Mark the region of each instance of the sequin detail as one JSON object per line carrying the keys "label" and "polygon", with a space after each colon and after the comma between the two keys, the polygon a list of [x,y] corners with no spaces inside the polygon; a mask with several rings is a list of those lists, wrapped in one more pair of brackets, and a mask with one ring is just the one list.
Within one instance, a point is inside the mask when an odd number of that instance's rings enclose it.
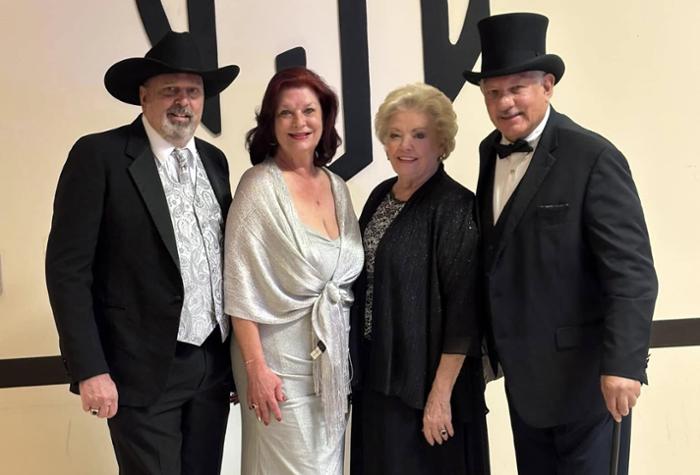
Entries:
{"label": "sequin detail", "polygon": [[365,266],[367,282],[366,293],[363,331],[363,335],[365,339],[371,340],[372,326],[374,267],[376,252],[377,248],[387,229],[395,219],[406,203],[398,200],[389,192],[377,208],[366,228],[363,237],[363,244],[365,252]]}

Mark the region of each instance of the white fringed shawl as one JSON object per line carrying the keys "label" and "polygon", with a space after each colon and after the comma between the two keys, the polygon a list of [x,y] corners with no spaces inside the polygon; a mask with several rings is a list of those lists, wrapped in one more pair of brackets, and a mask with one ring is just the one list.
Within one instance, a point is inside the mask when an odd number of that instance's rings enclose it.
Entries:
{"label": "white fringed shawl", "polygon": [[353,298],[350,287],[362,269],[364,256],[359,228],[347,187],[340,177],[327,170],[331,182],[340,234],[340,251],[336,269],[330,281],[323,280],[308,259],[312,252],[306,231],[295,210],[280,169],[271,158],[244,172],[237,189],[227,219],[225,238],[225,263],[224,270],[225,312],[229,315],[263,324],[275,324],[288,323],[310,314],[315,337],[325,345],[326,349],[313,363],[313,372],[315,392],[321,395],[328,437],[333,441],[343,435],[348,408],[347,397],[350,391],[349,359],[348,354],[349,308]]}

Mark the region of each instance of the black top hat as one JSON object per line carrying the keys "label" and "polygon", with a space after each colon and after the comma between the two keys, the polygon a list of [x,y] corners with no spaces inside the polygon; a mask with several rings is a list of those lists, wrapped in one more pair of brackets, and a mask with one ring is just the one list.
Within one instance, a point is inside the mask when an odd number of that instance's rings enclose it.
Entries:
{"label": "black top hat", "polygon": [[160,74],[177,73],[190,73],[202,76],[205,98],[217,95],[232,83],[239,73],[239,66],[232,65],[213,70],[204,70],[198,49],[191,34],[187,32],[181,33],[170,31],[147,52],[144,58],[131,58],[120,61],[111,66],[107,71],[104,78],[105,88],[116,98],[124,102],[136,105],[140,105],[139,88],[149,78]]}
{"label": "black top hat", "polygon": [[559,56],[552,54],[546,54],[546,32],[548,24],[548,18],[542,15],[530,13],[511,13],[484,18],[478,24],[480,36],[482,53],[482,72],[466,71],[462,74],[468,82],[478,85],[481,79],[535,70],[553,74],[555,78],[555,83],[559,81],[563,75],[565,68],[563,60]]}

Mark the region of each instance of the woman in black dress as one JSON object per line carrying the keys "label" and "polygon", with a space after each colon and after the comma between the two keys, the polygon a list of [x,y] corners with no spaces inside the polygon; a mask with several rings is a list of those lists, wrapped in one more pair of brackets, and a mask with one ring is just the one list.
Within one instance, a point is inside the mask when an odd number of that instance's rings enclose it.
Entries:
{"label": "woman in black dress", "polygon": [[474,220],[474,195],[447,175],[442,163],[454,149],[457,127],[455,114],[448,98],[433,86],[414,84],[397,89],[388,95],[376,114],[375,131],[397,176],[381,183],[373,190],[362,212],[360,223],[365,251],[365,267],[354,287],[355,301],[351,317],[351,352],[354,370],[351,463],[351,474],[464,474],[483,475],[489,473],[481,351],[481,328],[476,303],[476,289],[478,232]]}

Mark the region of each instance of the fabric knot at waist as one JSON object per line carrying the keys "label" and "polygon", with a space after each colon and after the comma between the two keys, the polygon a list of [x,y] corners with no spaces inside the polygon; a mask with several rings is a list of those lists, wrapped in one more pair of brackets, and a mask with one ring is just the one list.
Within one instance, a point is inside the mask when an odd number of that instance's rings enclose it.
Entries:
{"label": "fabric knot at waist", "polygon": [[333,281],[328,281],[325,286],[322,294],[325,295],[329,302],[334,305],[340,304],[349,306],[354,300],[352,293],[348,290],[340,287]]}
{"label": "fabric knot at waist", "polygon": [[318,338],[317,347],[312,351],[314,388],[316,393],[321,396],[326,423],[327,435],[332,442],[336,440],[345,432],[345,416],[348,411],[347,397],[350,391],[350,380],[348,343],[349,333],[349,308],[354,299],[351,289],[329,280],[324,286],[314,305],[311,318],[314,335]]}

